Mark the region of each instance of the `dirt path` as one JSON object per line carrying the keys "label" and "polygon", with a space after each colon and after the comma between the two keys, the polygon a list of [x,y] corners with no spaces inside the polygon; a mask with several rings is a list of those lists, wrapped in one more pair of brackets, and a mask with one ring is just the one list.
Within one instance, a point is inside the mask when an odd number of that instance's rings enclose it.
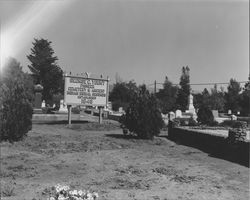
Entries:
{"label": "dirt path", "polygon": [[100,200],[104,199],[109,200],[117,199],[126,200],[144,200],[148,199],[159,200],[175,200],[179,199],[206,200],[244,200],[249,199],[249,168],[220,159],[211,157],[200,150],[176,144],[163,137],[159,137],[152,141],[148,141],[131,138],[124,138],[117,124],[111,123],[104,127],[93,124],[73,125],[73,130],[64,125],[34,125],[25,140],[14,144],[1,143],[1,188],[4,193],[2,199],[38,199],[46,199],[47,189],[58,183],[69,185],[78,189],[90,189],[98,192]]}

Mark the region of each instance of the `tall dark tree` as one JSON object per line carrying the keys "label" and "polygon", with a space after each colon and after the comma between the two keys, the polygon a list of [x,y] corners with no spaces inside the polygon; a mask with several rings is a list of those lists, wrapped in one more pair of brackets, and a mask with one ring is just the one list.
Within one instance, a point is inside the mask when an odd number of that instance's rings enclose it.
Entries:
{"label": "tall dark tree", "polygon": [[249,76],[249,80],[245,85],[243,91],[240,95],[240,111],[242,115],[246,116],[250,116],[250,78]]}
{"label": "tall dark tree", "polygon": [[135,95],[138,90],[138,87],[137,87],[135,82],[134,81],[131,81],[127,82],[117,82],[111,92],[110,91],[109,100],[112,102],[112,106],[114,110],[118,110],[119,107],[122,107],[126,110],[128,106],[132,99]]}
{"label": "tall dark tree", "polygon": [[190,93],[190,77],[189,72],[190,70],[188,66],[182,68],[182,74],[180,80],[180,87],[178,91],[176,103],[177,103],[178,108],[184,111],[187,109],[188,103],[188,97]]}
{"label": "tall dark tree", "polygon": [[160,133],[160,129],[163,127],[164,123],[161,116],[158,105],[157,100],[154,94],[150,94],[145,85],[143,85],[139,87],[139,91],[135,94],[126,111],[126,112],[125,116],[123,116],[121,121],[129,130],[131,132],[135,133],[139,138],[152,139]]}
{"label": "tall dark tree", "polygon": [[52,100],[53,96],[53,94],[63,93],[63,73],[62,69],[58,66],[57,62],[58,58],[54,55],[54,51],[51,46],[52,42],[45,39],[34,39],[33,46],[31,49],[31,54],[27,56],[27,57],[31,63],[31,65],[27,65],[32,73],[34,78],[35,84],[39,83],[44,87],[43,94],[43,99],[46,101]]}
{"label": "tall dark tree", "polygon": [[240,103],[240,97],[239,95],[241,90],[240,83],[239,83],[234,79],[230,79],[230,82],[228,88],[227,86],[228,91],[225,94],[225,98],[226,102],[225,104],[226,110],[231,110],[235,113],[240,110],[239,101]]}
{"label": "tall dark tree", "polygon": [[178,87],[173,85],[171,81],[170,82],[167,76],[165,77],[165,81],[163,85],[163,89],[160,89],[158,93],[156,93],[156,97],[158,98],[160,102],[160,106],[161,110],[163,113],[167,113],[167,112],[175,110],[176,106],[176,102]]}
{"label": "tall dark tree", "polygon": [[0,85],[0,140],[7,140],[11,142],[16,141],[22,139],[31,128],[32,126],[32,117],[33,85],[32,80],[30,76],[22,71],[22,67],[20,65],[16,60],[11,58],[8,61],[4,69],[3,74],[1,74]]}
{"label": "tall dark tree", "polygon": [[222,89],[220,91],[217,89],[217,85],[213,85],[215,86],[211,89],[211,93],[205,88],[202,92],[194,95],[194,104],[196,108],[199,108],[206,107],[211,110],[217,110],[222,112],[223,110],[224,112],[224,106],[225,102],[224,97],[224,93]]}

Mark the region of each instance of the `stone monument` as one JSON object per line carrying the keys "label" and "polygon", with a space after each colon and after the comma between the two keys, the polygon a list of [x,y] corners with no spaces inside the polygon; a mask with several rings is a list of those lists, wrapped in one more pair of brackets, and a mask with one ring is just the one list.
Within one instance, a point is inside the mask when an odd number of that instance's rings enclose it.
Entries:
{"label": "stone monument", "polygon": [[182,111],[180,110],[176,110],[175,114],[175,118],[181,118],[182,116]]}
{"label": "stone monument", "polygon": [[195,121],[197,119],[197,115],[195,109],[193,105],[193,96],[191,93],[188,98],[188,110],[186,110],[186,113],[190,113]]}
{"label": "stone monument", "polygon": [[34,114],[41,114],[42,112],[42,94],[43,86],[39,84],[38,84],[34,86],[35,95],[34,106],[33,110]]}
{"label": "stone monument", "polygon": [[193,105],[193,97],[191,93],[188,98],[188,111],[191,113],[195,113],[195,109]]}

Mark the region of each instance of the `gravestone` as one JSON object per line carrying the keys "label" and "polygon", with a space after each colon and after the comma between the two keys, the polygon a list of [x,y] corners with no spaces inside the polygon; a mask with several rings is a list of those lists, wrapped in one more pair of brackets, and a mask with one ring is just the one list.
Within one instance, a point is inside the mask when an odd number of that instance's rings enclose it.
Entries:
{"label": "gravestone", "polygon": [[112,103],[113,102],[109,101],[108,100],[107,109],[111,111],[112,109]]}
{"label": "gravestone", "polygon": [[231,115],[232,113],[232,111],[230,110],[228,110],[228,115]]}
{"label": "gravestone", "polygon": [[212,112],[214,119],[219,117],[219,115],[218,110],[212,110]]}
{"label": "gravestone", "polygon": [[119,107],[118,112],[120,113],[124,113],[125,111],[124,112],[123,107]]}
{"label": "gravestone", "polygon": [[169,120],[173,120],[175,117],[175,113],[171,111],[171,112],[168,113],[168,116]]}
{"label": "gravestone", "polygon": [[36,114],[41,114],[42,112],[42,94],[43,86],[39,84],[38,84],[34,86],[35,96],[34,105],[33,112]]}
{"label": "gravestone", "polygon": [[42,106],[40,107],[45,108],[46,107],[45,100],[42,101]]}
{"label": "gravestone", "polygon": [[68,113],[68,111],[67,107],[64,103],[64,100],[60,100],[60,107],[58,112],[61,113]]}
{"label": "gravestone", "polygon": [[182,116],[182,111],[180,110],[176,110],[175,115],[176,118],[181,118]]}
{"label": "gravestone", "polygon": [[168,115],[166,114],[161,113],[162,120],[164,121],[165,125],[168,125]]}
{"label": "gravestone", "polygon": [[231,115],[231,120],[235,121],[236,119],[237,121],[237,116],[233,115]]}

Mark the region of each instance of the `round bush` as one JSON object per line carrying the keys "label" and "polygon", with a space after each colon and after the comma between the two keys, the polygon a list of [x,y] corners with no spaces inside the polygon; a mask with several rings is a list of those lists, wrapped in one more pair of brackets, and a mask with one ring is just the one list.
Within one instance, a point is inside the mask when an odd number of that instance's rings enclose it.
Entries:
{"label": "round bush", "polygon": [[202,107],[198,110],[197,117],[198,115],[197,121],[201,123],[202,124],[208,125],[212,125],[214,122],[214,118],[211,110],[207,107]]}
{"label": "round bush", "polygon": [[149,93],[145,88],[146,87],[142,87],[138,93],[129,105],[124,116],[121,121],[124,125],[130,132],[134,133],[140,138],[149,139],[153,139],[154,136],[159,134],[160,133],[160,129],[163,127],[164,123],[162,119],[161,114],[158,107],[157,100],[154,95],[150,94]]}

